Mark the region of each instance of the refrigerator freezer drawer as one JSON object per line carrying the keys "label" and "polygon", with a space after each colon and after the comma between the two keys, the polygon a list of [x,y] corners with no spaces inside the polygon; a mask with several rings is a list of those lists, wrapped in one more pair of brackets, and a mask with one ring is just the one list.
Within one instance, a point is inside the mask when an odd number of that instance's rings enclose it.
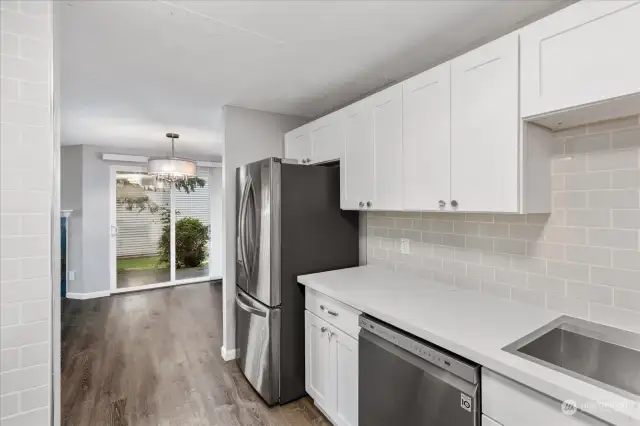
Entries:
{"label": "refrigerator freezer drawer", "polygon": [[241,290],[237,288],[236,299],[236,341],[238,352],[237,362],[245,376],[254,388],[270,406],[279,402],[280,375],[279,366],[280,331],[280,308],[268,308],[249,296]]}

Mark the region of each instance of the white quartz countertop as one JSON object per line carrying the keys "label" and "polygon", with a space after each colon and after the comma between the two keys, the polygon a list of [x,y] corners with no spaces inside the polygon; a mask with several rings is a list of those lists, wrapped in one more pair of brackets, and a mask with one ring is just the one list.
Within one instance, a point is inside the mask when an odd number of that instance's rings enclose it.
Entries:
{"label": "white quartz countertop", "polygon": [[581,408],[596,417],[616,425],[640,425],[640,401],[634,401],[617,394],[506,352],[502,348],[558,318],[561,314],[544,309],[431,281],[415,276],[391,271],[375,266],[363,266],[333,271],[299,276],[298,282],[407,332],[444,348],[494,371],[561,401],[568,399],[575,400]]}

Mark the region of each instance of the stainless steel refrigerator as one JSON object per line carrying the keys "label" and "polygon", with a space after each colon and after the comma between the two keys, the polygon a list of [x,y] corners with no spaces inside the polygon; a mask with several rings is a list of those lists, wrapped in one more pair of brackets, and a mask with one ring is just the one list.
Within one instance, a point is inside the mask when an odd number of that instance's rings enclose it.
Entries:
{"label": "stainless steel refrigerator", "polygon": [[236,223],[237,227],[236,298],[236,346],[238,350],[238,363],[246,378],[269,405],[286,403],[305,395],[304,316],[304,288],[295,280],[298,275],[348,267],[357,266],[359,249],[358,211],[340,211],[340,175],[338,167],[306,166],[288,163],[276,158],[271,158],[240,167],[236,170]]}

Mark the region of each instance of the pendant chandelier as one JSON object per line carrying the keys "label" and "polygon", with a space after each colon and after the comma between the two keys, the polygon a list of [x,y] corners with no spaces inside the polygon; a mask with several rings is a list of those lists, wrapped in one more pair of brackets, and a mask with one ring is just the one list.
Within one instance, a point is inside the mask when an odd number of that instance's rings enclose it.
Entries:
{"label": "pendant chandelier", "polygon": [[175,139],[179,139],[179,135],[175,133],[167,133],[166,137],[171,139],[172,148],[171,157],[153,157],[148,160],[148,174],[155,175],[157,179],[172,182],[183,181],[196,176],[196,162],[188,159],[176,157],[175,154]]}

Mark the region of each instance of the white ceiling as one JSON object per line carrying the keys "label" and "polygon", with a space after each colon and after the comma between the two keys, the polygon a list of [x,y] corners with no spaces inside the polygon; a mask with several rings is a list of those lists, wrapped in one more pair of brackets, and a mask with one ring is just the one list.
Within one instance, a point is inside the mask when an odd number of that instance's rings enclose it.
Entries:
{"label": "white ceiling", "polygon": [[565,6],[567,2],[542,0],[444,1],[174,1],[74,1],[57,3],[56,13],[60,23],[62,144],[93,144],[156,149],[168,146],[163,134],[170,131],[181,133],[177,154],[220,155],[222,146],[222,126],[221,107],[227,104],[286,114],[316,117],[452,57],[476,45],[505,33],[527,21]]}

